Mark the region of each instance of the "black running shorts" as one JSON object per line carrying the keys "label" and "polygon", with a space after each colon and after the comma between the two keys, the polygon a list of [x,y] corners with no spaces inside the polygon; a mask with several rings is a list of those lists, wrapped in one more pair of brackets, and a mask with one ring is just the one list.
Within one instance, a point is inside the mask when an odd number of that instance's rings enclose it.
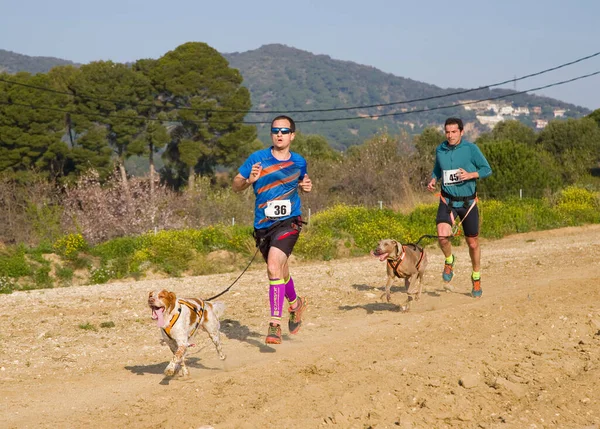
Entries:
{"label": "black running shorts", "polygon": [[272,246],[281,250],[289,257],[290,256],[297,241],[302,227],[302,221],[300,217],[294,217],[277,222],[267,229],[254,229],[254,237],[257,245],[265,261],[267,261],[269,250]]}
{"label": "black running shorts", "polygon": [[436,218],[436,224],[445,223],[452,225],[451,213],[453,213],[455,223],[459,217],[462,221],[461,226],[466,237],[477,237],[479,234],[479,218],[478,207],[473,200],[469,203],[476,205],[467,213],[470,206],[467,202],[461,207],[451,207],[443,201],[440,201]]}

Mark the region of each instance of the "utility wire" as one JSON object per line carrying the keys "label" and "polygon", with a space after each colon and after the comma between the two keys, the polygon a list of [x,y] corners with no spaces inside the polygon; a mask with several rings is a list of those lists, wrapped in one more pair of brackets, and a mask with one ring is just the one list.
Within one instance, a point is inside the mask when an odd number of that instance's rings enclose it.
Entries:
{"label": "utility wire", "polygon": [[[387,107],[443,98],[491,88],[541,75],[556,70],[599,56],[600,51],[569,62],[537,72],[496,83],[485,85],[480,87],[426,97],[395,102],[356,106],[321,109],[293,110],[287,110],[288,113],[316,113],[321,112],[344,111],[383,107]],[[9,80],[0,78],[0,82],[58,94],[94,101],[98,101],[109,102],[121,106],[162,107],[157,104],[137,102],[125,102],[112,99],[81,94],[74,94],[67,92]],[[209,113],[214,112],[224,113],[267,114],[280,113],[280,111],[264,110],[232,110],[210,109],[200,109],[185,107],[167,106],[172,109],[186,110]]]}
{"label": "utility wire", "polygon": [[[561,65],[523,76],[471,89],[468,89],[450,93],[416,99],[394,102],[378,104],[358,106],[338,108],[303,110],[289,110],[286,112],[293,113],[324,112],[335,111],[342,111],[380,107],[385,107],[399,105],[448,97],[467,93],[499,86],[537,76],[587,60],[600,55],[600,52],[595,53]],[[250,111],[247,113],[280,113],[276,111],[266,111],[258,112]]]}
{"label": "utility wire", "polygon": [[[401,112],[391,113],[376,115],[366,115],[355,117],[350,117],[326,119],[302,120],[295,120],[296,123],[317,122],[329,122],[349,120],[370,118],[370,119],[383,117],[400,116],[414,113],[418,113],[463,106],[488,101],[492,101],[513,96],[557,86],[590,77],[600,74],[600,70],[592,73],[542,86],[508,94],[478,100],[459,103],[448,105]],[[256,124],[261,124],[266,122],[256,122]]]}
{"label": "utility wire", "polygon": [[[368,115],[348,117],[325,119],[296,120],[295,123],[329,122],[350,120],[363,119],[370,119],[383,117],[398,116],[463,106],[488,101],[492,101],[543,89],[557,86],[598,75],[600,71],[596,71],[588,74],[542,86],[508,94],[472,101],[447,105],[408,111],[375,115]],[[139,116],[130,116],[108,115],[89,113],[80,113],[58,108],[39,106],[29,104],[17,103],[10,101],[0,101],[1,105],[9,105],[30,108],[36,110],[47,110],[87,117],[99,118],[122,119],[132,121],[148,121],[165,122],[164,120]],[[249,125],[270,124],[272,121],[243,121],[240,123]],[[213,124],[230,124],[232,121],[209,121]],[[204,124],[208,121],[200,121],[186,120],[185,122]]]}

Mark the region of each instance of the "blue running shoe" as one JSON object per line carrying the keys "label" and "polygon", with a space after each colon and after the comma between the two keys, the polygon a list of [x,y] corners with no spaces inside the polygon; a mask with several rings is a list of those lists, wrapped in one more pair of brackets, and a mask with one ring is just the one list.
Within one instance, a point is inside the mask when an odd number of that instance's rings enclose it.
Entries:
{"label": "blue running shoe", "polygon": [[442,275],[443,280],[446,282],[450,282],[452,279],[454,274],[453,272],[453,268],[455,264],[456,260],[456,258],[453,254],[453,260],[451,264],[445,263],[444,268]]}
{"label": "blue running shoe", "polygon": [[480,298],[482,296],[481,279],[472,279],[472,289],[471,293],[472,297],[476,298]]}

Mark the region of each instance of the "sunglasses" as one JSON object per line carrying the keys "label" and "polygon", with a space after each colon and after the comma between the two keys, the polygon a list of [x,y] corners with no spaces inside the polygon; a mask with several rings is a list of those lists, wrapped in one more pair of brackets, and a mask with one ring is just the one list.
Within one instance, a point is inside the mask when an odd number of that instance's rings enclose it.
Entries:
{"label": "sunglasses", "polygon": [[292,132],[290,128],[284,127],[276,128],[278,127],[272,127],[271,130],[271,134],[277,135],[280,132],[285,135],[285,134],[289,134]]}

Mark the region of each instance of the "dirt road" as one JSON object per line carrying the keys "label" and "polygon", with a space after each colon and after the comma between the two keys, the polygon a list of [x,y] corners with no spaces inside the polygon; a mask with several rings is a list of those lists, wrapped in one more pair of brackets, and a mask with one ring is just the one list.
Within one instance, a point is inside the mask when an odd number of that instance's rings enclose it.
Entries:
{"label": "dirt road", "polygon": [[441,278],[442,255],[434,245],[428,247],[430,263],[424,282],[426,292],[407,314],[398,311],[405,289],[399,281],[393,287],[390,305],[380,299],[385,281],[385,264],[371,257],[316,263],[293,262],[292,271],[299,292],[311,300],[305,324],[297,336],[284,335],[283,345],[271,347],[264,344],[268,314],[268,296],[262,260],[250,269],[222,299],[228,306],[221,324],[226,361],[220,361],[212,344],[202,331],[195,338],[197,345],[188,357],[191,377],[167,379],[162,374],[171,352],[159,342],[160,336],[146,303],[148,290],[165,287],[182,296],[209,297],[227,287],[239,273],[22,292],[0,296],[0,427],[8,428],[322,428],[600,428],[600,225],[515,235],[498,241],[483,241],[483,299],[471,299],[467,246],[456,247],[457,267],[453,292],[445,292]]}

